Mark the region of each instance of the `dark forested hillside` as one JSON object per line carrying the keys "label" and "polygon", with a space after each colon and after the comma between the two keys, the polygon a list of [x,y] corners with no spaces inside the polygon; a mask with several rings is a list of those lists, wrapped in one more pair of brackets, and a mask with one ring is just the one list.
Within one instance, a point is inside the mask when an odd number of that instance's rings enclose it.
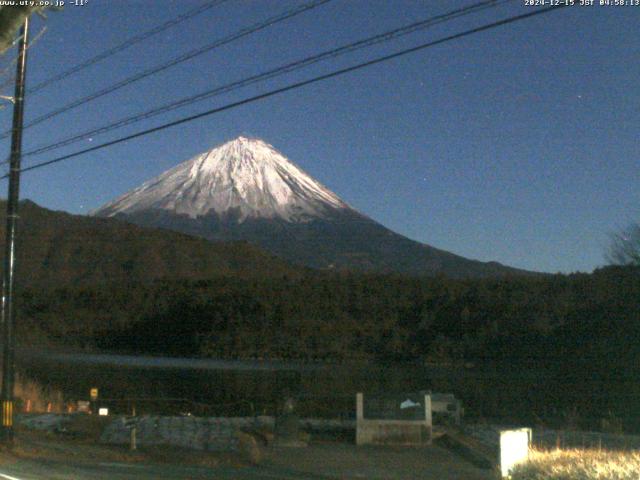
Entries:
{"label": "dark forested hillside", "polygon": [[[116,220],[81,216],[47,210],[29,201],[21,202],[17,250],[17,283],[24,288],[35,287],[51,287],[63,285],[85,285],[109,282],[117,283],[146,282],[161,278],[186,279],[201,279],[219,276],[229,276],[269,278],[285,275],[298,275],[301,270],[245,242],[212,242],[178,233],[140,227]],[[0,202],[0,248],[4,248],[5,210],[5,202]]]}
{"label": "dark forested hillside", "polygon": [[587,356],[619,359],[637,354],[640,331],[640,270],[636,268],[609,267],[590,274],[533,278],[454,280],[444,278],[416,279],[395,276],[313,273],[295,278],[246,279],[224,278],[196,281],[162,281],[149,284],[125,283],[50,290],[25,290],[21,296],[21,316],[30,331],[41,331],[54,341],[81,344],[119,351],[187,356],[252,357],[405,360],[425,360],[437,362],[472,362],[487,359],[551,359]]}

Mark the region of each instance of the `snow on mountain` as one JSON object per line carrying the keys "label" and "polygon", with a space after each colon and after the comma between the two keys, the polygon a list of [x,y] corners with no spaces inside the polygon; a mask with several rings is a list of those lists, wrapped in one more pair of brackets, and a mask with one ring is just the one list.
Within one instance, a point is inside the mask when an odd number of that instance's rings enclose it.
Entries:
{"label": "snow on mountain", "polygon": [[112,216],[159,209],[186,216],[193,219],[214,213],[222,217],[232,213],[240,224],[250,218],[282,219],[288,222],[301,223],[318,217],[324,218],[337,209],[352,209],[335,194],[315,180],[264,141],[240,136],[235,139],[182,163],[98,209],[91,214],[101,216]]}

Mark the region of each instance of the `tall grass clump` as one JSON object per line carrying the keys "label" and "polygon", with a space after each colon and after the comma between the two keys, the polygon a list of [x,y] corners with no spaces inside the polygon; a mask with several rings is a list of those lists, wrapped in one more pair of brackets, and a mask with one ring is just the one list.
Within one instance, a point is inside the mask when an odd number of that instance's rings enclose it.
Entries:
{"label": "tall grass clump", "polygon": [[18,410],[33,413],[40,413],[49,411],[54,412],[63,412],[65,408],[63,396],[60,391],[42,386],[37,382],[24,377],[19,374],[16,378],[14,393]]}
{"label": "tall grass clump", "polygon": [[512,471],[511,479],[516,480],[640,480],[640,452],[584,450],[571,450],[537,451],[533,450],[530,454],[529,461],[515,467]]}

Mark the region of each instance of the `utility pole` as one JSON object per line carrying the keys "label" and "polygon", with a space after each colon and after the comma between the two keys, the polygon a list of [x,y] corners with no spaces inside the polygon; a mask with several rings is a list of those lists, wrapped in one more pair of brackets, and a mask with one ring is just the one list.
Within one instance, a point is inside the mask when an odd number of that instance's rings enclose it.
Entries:
{"label": "utility pole", "polygon": [[0,434],[0,440],[7,445],[13,443],[14,390],[15,368],[15,340],[14,336],[15,316],[14,301],[15,248],[18,212],[24,104],[29,20],[27,16],[21,30],[16,76],[10,160],[9,185],[8,191],[4,265],[2,291],[2,308],[0,320],[2,325],[2,388],[0,393],[2,406],[2,418]]}

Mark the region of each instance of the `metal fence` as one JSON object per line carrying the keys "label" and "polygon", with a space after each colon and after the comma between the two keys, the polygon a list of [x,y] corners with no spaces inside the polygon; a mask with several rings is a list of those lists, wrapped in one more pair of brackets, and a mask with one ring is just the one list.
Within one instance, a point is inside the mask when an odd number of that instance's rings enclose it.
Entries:
{"label": "metal fence", "polygon": [[[188,415],[208,417],[215,416],[240,417],[253,416],[275,416],[280,413],[286,399],[260,398],[231,400],[226,402],[203,402],[185,398],[151,397],[128,397],[126,398],[100,398],[90,404],[90,410],[97,411],[101,408],[107,408],[110,414],[137,415]],[[309,395],[292,395],[297,415],[301,417],[309,417],[329,419],[355,419],[355,395],[329,395],[325,396]]]}
{"label": "metal fence", "polygon": [[636,435],[627,435],[597,432],[589,432],[562,430],[547,430],[538,428],[533,430],[532,435],[532,446],[537,449],[542,450],[565,449],[589,449],[619,451],[640,450],[640,436]]}

